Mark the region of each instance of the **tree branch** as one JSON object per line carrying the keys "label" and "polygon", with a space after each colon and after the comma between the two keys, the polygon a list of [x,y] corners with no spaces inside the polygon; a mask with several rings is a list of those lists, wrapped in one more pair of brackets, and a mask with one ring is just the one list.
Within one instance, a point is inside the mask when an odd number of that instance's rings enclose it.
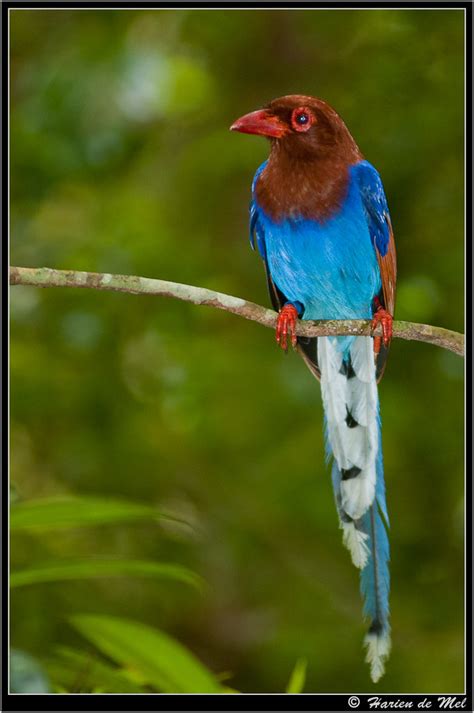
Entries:
{"label": "tree branch", "polygon": [[[10,267],[10,285],[27,285],[39,287],[74,287],[170,297],[200,305],[206,305],[227,311],[271,328],[276,327],[276,315],[274,311],[243,299],[199,287],[144,277],[37,268]],[[438,327],[402,321],[393,321],[393,336],[407,340],[422,341],[442,347],[462,356],[464,355],[464,334]],[[370,320],[340,320],[310,321],[302,320],[297,323],[297,335],[302,336],[365,335],[371,335]],[[375,334],[381,334],[379,325]]]}

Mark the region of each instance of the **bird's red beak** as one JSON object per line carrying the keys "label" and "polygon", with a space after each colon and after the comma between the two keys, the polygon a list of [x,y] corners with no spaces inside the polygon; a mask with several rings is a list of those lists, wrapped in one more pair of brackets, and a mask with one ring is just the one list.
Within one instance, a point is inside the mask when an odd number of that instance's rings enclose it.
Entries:
{"label": "bird's red beak", "polygon": [[260,135],[272,138],[281,138],[287,131],[287,127],[275,116],[264,110],[258,110],[243,116],[235,121],[230,128],[231,131],[236,131],[244,133]]}

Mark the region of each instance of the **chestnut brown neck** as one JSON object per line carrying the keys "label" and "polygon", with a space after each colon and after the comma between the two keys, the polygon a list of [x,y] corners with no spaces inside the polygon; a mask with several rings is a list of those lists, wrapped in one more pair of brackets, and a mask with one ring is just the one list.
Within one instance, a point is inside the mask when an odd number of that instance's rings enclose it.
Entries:
{"label": "chestnut brown neck", "polygon": [[262,210],[273,220],[279,222],[286,218],[297,217],[325,222],[340,209],[347,194],[350,167],[364,158],[349,134],[347,142],[330,151],[313,151],[303,150],[295,143],[291,144],[285,140],[273,142],[269,160],[258,181],[255,189],[257,201]]}

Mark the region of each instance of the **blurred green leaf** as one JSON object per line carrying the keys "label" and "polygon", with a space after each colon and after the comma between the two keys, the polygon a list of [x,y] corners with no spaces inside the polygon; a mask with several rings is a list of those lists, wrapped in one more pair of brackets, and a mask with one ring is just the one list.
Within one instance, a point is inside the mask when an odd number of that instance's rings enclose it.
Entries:
{"label": "blurred green leaf", "polygon": [[296,663],[290,678],[286,691],[288,693],[301,693],[304,687],[306,678],[307,660],[301,657]]}
{"label": "blurred green leaf", "polygon": [[138,671],[148,683],[161,691],[169,693],[215,693],[222,690],[220,685],[213,675],[184,647],[165,633],[135,621],[108,616],[78,615],[71,618],[72,625],[101,651],[124,667]]}
{"label": "blurred green leaf", "polygon": [[115,668],[110,664],[101,659],[95,654],[88,653],[64,647],[59,647],[54,655],[45,665],[56,690],[65,690],[71,692],[89,691],[100,686],[104,692],[113,693],[135,693],[146,692],[146,689],[123,669]]}
{"label": "blurred green leaf", "polygon": [[75,498],[47,498],[22,502],[12,505],[10,515],[10,525],[12,531],[27,530],[49,530],[143,520],[178,520],[170,516],[166,515],[152,507],[128,501],[85,497]]}
{"label": "blurred green leaf", "polygon": [[203,588],[203,580],[196,574],[190,570],[179,565],[158,562],[131,560],[112,560],[86,560],[36,565],[35,567],[14,571],[10,574],[10,586],[16,587],[39,583],[95,577],[128,576],[140,576],[174,580],[183,582],[199,589]]}
{"label": "blurred green leaf", "polygon": [[45,673],[39,663],[30,655],[22,651],[12,649],[10,656],[10,689],[12,693],[48,693],[50,689],[49,683]]}

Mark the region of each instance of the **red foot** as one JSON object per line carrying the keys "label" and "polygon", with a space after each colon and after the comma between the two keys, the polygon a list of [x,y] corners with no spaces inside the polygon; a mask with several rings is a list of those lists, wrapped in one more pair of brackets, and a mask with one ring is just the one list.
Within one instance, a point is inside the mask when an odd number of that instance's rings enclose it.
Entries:
{"label": "red foot", "polygon": [[[393,318],[391,314],[383,308],[377,296],[374,300],[376,310],[373,316],[372,325],[372,331],[374,331],[379,323],[382,324],[383,342],[385,346],[388,346],[392,337],[392,330]],[[374,350],[377,355],[380,350],[380,346],[382,339],[382,337],[376,336],[374,339]]]}
{"label": "red foot", "polygon": [[298,318],[298,313],[295,307],[291,304],[286,304],[280,311],[278,316],[276,330],[276,340],[280,347],[286,352],[288,348],[287,339],[289,334],[291,339],[291,343],[294,349],[297,343],[296,328],[296,322]]}

